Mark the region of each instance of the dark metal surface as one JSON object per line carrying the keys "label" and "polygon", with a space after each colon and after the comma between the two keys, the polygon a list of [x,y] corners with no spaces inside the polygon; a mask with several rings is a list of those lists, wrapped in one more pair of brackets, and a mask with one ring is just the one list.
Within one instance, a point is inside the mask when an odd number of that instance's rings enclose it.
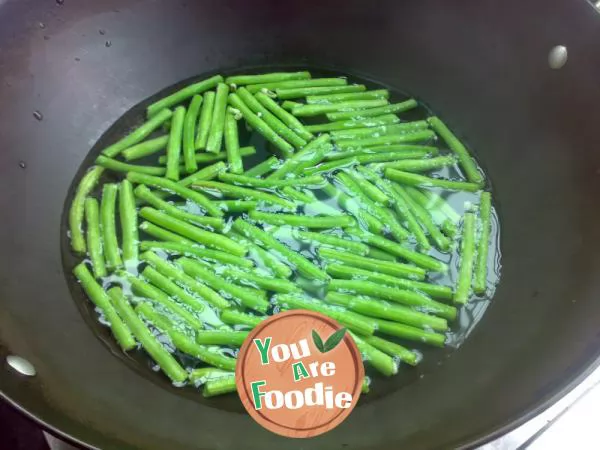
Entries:
{"label": "dark metal surface", "polygon": [[[37,367],[37,377],[20,378],[3,363],[0,387],[6,397],[49,426],[100,448],[198,449],[371,448],[445,448],[473,444],[509,428],[562,393],[599,356],[600,276],[597,197],[600,191],[599,66],[600,21],[588,3],[563,0],[500,3],[489,0],[454,2],[366,2],[349,0],[312,3],[291,1],[70,1],[0,0],[0,207],[4,214],[0,227],[0,299],[0,356],[14,353],[28,358]],[[61,273],[59,238],[60,216],[68,186],[93,143],[123,112],[166,86],[201,72],[242,65],[304,62],[362,72],[422,97],[468,140],[493,180],[503,227],[503,277],[492,306],[464,346],[436,370],[385,398],[358,407],[341,427],[308,442],[283,439],[257,427],[246,415],[223,411],[171,392],[144,378],[113,356],[81,318]],[[547,52],[558,43],[569,48],[569,63],[558,72],[547,68]],[[37,109],[44,117],[40,122],[32,115]]]}

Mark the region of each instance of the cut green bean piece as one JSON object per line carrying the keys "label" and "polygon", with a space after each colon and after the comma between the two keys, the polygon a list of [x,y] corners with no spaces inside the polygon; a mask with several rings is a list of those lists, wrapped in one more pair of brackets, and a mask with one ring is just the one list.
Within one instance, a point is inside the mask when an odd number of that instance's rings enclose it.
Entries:
{"label": "cut green bean piece", "polygon": [[244,173],[245,176],[250,177],[260,177],[271,171],[276,169],[281,163],[279,159],[275,156],[271,156],[265,160],[250,169],[246,170]]}
{"label": "cut green bean piece", "polygon": [[456,224],[449,219],[446,219],[440,226],[441,231],[448,237],[451,238],[455,237],[458,231]]}
{"label": "cut green bean piece", "polygon": [[286,100],[315,95],[328,95],[346,93],[361,92],[366,90],[366,85],[354,84],[352,85],[326,86],[314,87],[279,88],[274,88],[277,96],[280,100]]}
{"label": "cut green bean piece", "polygon": [[378,272],[399,277],[408,277],[422,280],[425,276],[425,270],[419,267],[411,265],[359,256],[341,252],[325,248],[319,248],[319,255],[327,260],[333,261],[337,261],[350,266]]}
{"label": "cut green bean piece", "polygon": [[321,232],[317,232],[303,231],[286,227],[281,227],[274,231],[274,236],[278,238],[290,238],[314,245],[322,245],[338,249],[343,249],[359,255],[366,255],[369,250],[368,246],[360,242],[346,239],[329,234],[325,234]]}
{"label": "cut green bean piece", "polygon": [[201,385],[206,383],[209,381],[232,376],[236,376],[234,372],[218,369],[211,367],[202,367],[204,368],[196,369],[192,370],[189,374],[189,378],[191,382],[197,385]]}
{"label": "cut green bean piece", "polygon": [[191,188],[202,189],[209,192],[214,191],[226,196],[235,197],[242,199],[253,199],[257,201],[263,201],[270,204],[277,205],[289,210],[295,211],[296,205],[289,201],[272,194],[225,183],[209,181],[202,181],[194,184]]}
{"label": "cut green bean piece", "polygon": [[267,311],[269,304],[264,293],[261,295],[259,290],[243,288],[229,283],[223,278],[214,274],[204,266],[197,262],[186,257],[178,259],[177,263],[182,267],[186,274],[202,281],[212,288],[228,295],[240,301],[243,305],[247,307],[263,313]]}
{"label": "cut green bean piece", "polygon": [[434,170],[436,170],[456,164],[456,158],[453,156],[439,156],[434,158],[424,159],[417,159],[413,160],[411,159],[385,163],[382,166],[386,169],[394,169],[412,172],[424,172]]}
{"label": "cut green bean piece", "polygon": [[178,184],[184,186],[188,186],[198,181],[208,181],[216,178],[219,173],[223,172],[227,169],[227,165],[223,162],[217,162],[198,171],[180,180],[179,180]]}
{"label": "cut green bean piece", "polygon": [[364,224],[367,228],[373,232],[378,233],[382,232],[385,226],[376,218],[362,208],[356,200],[329,183],[327,183],[322,189],[328,196],[335,199],[341,208],[348,212],[355,217],[360,224]]}
{"label": "cut green bean piece", "polygon": [[139,225],[139,229],[143,231],[147,234],[151,236],[168,242],[172,242],[179,243],[182,245],[192,246],[197,245],[195,242],[150,223],[151,222],[144,221]]}
{"label": "cut green bean piece", "polygon": [[161,176],[166,173],[166,169],[163,167],[157,167],[137,165],[126,163],[112,159],[102,155],[99,155],[95,162],[100,166],[106,169],[118,172],[134,172],[151,175],[157,176]]}
{"label": "cut green bean piece", "polygon": [[229,346],[240,347],[249,333],[246,331],[237,331],[215,330],[208,331],[201,331],[196,333],[196,343],[203,345],[225,345]]}
{"label": "cut green bean piece", "polygon": [[436,154],[438,150],[434,147],[414,144],[396,144],[392,145],[376,146],[366,148],[359,148],[341,151],[332,152],[326,155],[326,159],[331,161],[335,160],[346,159],[353,157],[357,157],[357,163],[378,163],[381,160],[377,158],[378,155],[393,155],[393,159],[388,157],[381,159],[382,162],[391,161],[395,161],[401,159],[409,159],[424,158]]}
{"label": "cut green bean piece", "polygon": [[428,141],[435,137],[435,134],[430,130],[418,130],[418,131],[402,133],[402,134],[385,135],[377,137],[349,139],[342,139],[336,140],[336,144],[342,151],[345,150],[365,148],[369,148],[373,146],[390,145],[404,143]]}
{"label": "cut green bean piece", "polygon": [[385,125],[375,127],[359,128],[347,130],[333,131],[331,134],[333,139],[337,140],[352,139],[362,139],[373,138],[386,135],[412,133],[419,130],[428,128],[429,124],[425,121],[415,121],[413,122],[409,122]]}
{"label": "cut green bean piece", "polygon": [[431,211],[438,210],[442,213],[455,224],[460,221],[461,217],[441,196],[427,189],[422,190],[409,186],[408,185],[405,189],[413,199],[427,210]]}
{"label": "cut green bean piece", "polygon": [[439,187],[445,189],[472,192],[476,192],[481,189],[481,185],[469,182],[454,181],[436,178],[432,178],[408,172],[405,172],[393,169],[386,169],[384,172],[386,178],[397,182],[404,185],[426,187]]}
{"label": "cut green bean piece", "polygon": [[[161,258],[151,251],[146,251],[142,255],[142,259],[152,265],[158,271],[165,276],[176,282],[183,288],[196,294],[212,305],[218,308],[226,308],[230,307],[230,303],[211,288],[184,273],[182,269]],[[194,304],[199,303],[194,301]],[[193,250],[191,248],[190,254]]]}
{"label": "cut green bean piece", "polygon": [[328,292],[325,298],[327,302],[343,306],[348,309],[367,316],[381,318],[421,328],[431,328],[438,331],[446,331],[449,327],[445,319],[420,312],[410,307],[406,307],[398,304],[392,304],[373,297],[344,294],[337,292]]}
{"label": "cut green bean piece", "polygon": [[122,265],[122,261],[116,233],[116,205],[118,189],[118,184],[108,183],[103,186],[101,205],[101,227],[106,261],[106,265],[109,270],[113,270]]}
{"label": "cut green bean piece", "polygon": [[491,226],[491,194],[488,192],[482,192],[480,200],[480,208],[479,212],[481,225],[481,231],[478,244],[477,242],[477,256],[475,270],[475,274],[473,286],[475,293],[480,294],[485,294],[487,277],[487,264]]}
{"label": "cut green bean piece", "polygon": [[242,235],[230,230],[227,234],[231,239],[244,245],[247,245],[250,250],[248,255],[256,261],[259,267],[263,267],[274,274],[278,277],[288,279],[292,274],[292,269],[283,263],[275,256]]}
{"label": "cut green bean piece", "polygon": [[352,334],[352,336],[356,344],[364,359],[377,370],[382,374],[386,376],[391,376],[396,374],[398,370],[398,363],[391,357],[365,341],[362,338]]}
{"label": "cut green bean piece", "polygon": [[301,274],[307,277],[311,277],[317,280],[326,281],[329,279],[328,275],[322,270],[300,254],[290,249],[278,241],[268,233],[238,218],[233,224],[233,228],[247,238],[253,240],[276,254],[282,260],[286,262],[290,265],[298,269]]}
{"label": "cut green bean piece", "polygon": [[417,353],[395,343],[388,341],[376,336],[370,336],[368,337],[363,337],[364,341],[368,344],[383,352],[408,364],[414,366],[418,364],[420,357]]}
{"label": "cut green bean piece", "polygon": [[246,86],[250,93],[254,93],[265,90],[269,90],[298,88],[319,87],[342,86],[347,85],[347,80],[344,78],[314,78],[316,79],[297,80],[263,83],[250,85]]}
{"label": "cut green bean piece", "polygon": [[[198,130],[196,136],[195,147],[196,149],[205,150],[207,144],[211,126],[216,95],[214,91],[210,91],[205,93],[204,92],[202,107],[200,113],[200,118],[198,124]],[[196,157],[196,162],[200,162],[197,159]]]}
{"label": "cut green bean piece", "polygon": [[293,154],[294,150],[293,146],[285,140],[263,120],[251,110],[249,106],[245,104],[237,94],[229,94],[229,104],[238,110],[251,127],[280,150],[285,157],[289,157]]}
{"label": "cut green bean piece", "polygon": [[196,172],[198,169],[197,163],[195,159],[195,148],[196,124],[199,112],[203,99],[201,95],[195,95],[192,99],[189,107],[185,116],[183,127],[183,151],[184,163],[186,172],[191,173]]}
{"label": "cut green bean piece", "polygon": [[322,124],[312,125],[307,125],[305,128],[311,132],[329,132],[347,130],[367,128],[376,127],[400,122],[400,119],[396,116],[392,114],[385,115],[376,117],[353,120],[331,122]]}
{"label": "cut green bean piece", "polygon": [[254,267],[253,261],[221,251],[208,249],[191,243],[191,246],[177,242],[145,241],[140,242],[140,249],[143,251],[158,249],[176,253],[182,255],[187,255],[219,263],[230,264],[246,268],[250,268]]}
{"label": "cut green bean piece", "polygon": [[85,202],[86,198],[96,185],[104,170],[102,167],[94,167],[86,173],[81,180],[78,186],[69,211],[69,227],[72,250],[78,253],[84,253],[86,250],[86,242],[83,233],[83,228],[82,224],[85,210]]}
{"label": "cut green bean piece", "polygon": [[221,320],[227,324],[234,326],[237,325],[244,325],[248,326],[252,328],[256,327],[261,322],[267,318],[267,316],[254,316],[250,314],[241,312],[233,309],[226,309],[222,311],[220,316]]}
{"label": "cut green bean piece", "polygon": [[232,173],[237,174],[243,173],[243,163],[242,158],[239,152],[240,147],[239,142],[238,127],[237,122],[232,112],[226,113],[225,122],[225,146],[227,154],[227,160],[229,165],[229,169]]}
{"label": "cut green bean piece", "polygon": [[325,104],[352,101],[368,100],[387,99],[389,98],[389,91],[384,89],[376,90],[350,93],[340,93],[320,95],[312,95],[306,97],[306,104]]}
{"label": "cut green bean piece", "polygon": [[258,207],[258,201],[238,200],[226,200],[216,203],[223,211],[231,213],[243,212],[247,212],[254,209]]}
{"label": "cut green bean piece", "polygon": [[225,125],[225,121],[228,97],[229,93],[229,85],[220,82],[217,86],[216,94],[210,130],[206,147],[206,152],[219,153],[221,149]]}
{"label": "cut green bean piece", "polygon": [[160,137],[148,140],[132,146],[122,151],[121,153],[125,160],[130,161],[142,158],[156,153],[166,148],[169,140],[169,136],[165,135]]}
{"label": "cut green bean piece", "polygon": [[268,179],[274,180],[283,178],[289,174],[300,174],[305,168],[313,166],[318,163],[331,151],[333,147],[330,141],[329,135],[323,134],[316,139],[310,142],[308,145],[285,161],[282,165],[269,176]]}
{"label": "cut green bean piece", "polygon": [[218,274],[231,279],[237,284],[266,290],[281,293],[287,293],[296,292],[300,290],[295,284],[285,279],[279,279],[270,277],[269,274],[262,273],[255,270],[253,271],[244,270],[229,266],[217,269]]}
{"label": "cut green bean piece", "polygon": [[224,77],[217,75],[197,83],[192,84],[154,103],[147,108],[147,114],[150,118],[165,108],[169,108],[180,103],[181,103],[197,94],[200,94],[216,87],[218,83],[222,83]]}
{"label": "cut green bean piece", "polygon": [[[226,152],[221,152],[216,154],[208,153],[197,153],[195,157],[198,164],[206,164],[215,162],[220,161],[226,161]],[[240,148],[240,155],[243,157],[253,155],[256,153],[256,149],[252,146],[246,146]],[[159,164],[166,164],[166,156],[162,155],[164,156],[159,157]]]}
{"label": "cut green bean piece", "polygon": [[329,216],[313,216],[286,214],[269,213],[255,210],[249,212],[249,218],[256,221],[279,226],[288,225],[316,229],[326,229],[340,227],[344,228],[356,226],[356,222],[352,217],[347,215]]}
{"label": "cut green bean piece", "polygon": [[313,136],[299,120],[290,113],[281,107],[278,103],[262,92],[255,93],[255,98],[271,113],[291,129],[295,133],[300,137],[306,141],[312,140]]}
{"label": "cut green bean piece", "polygon": [[202,194],[179,184],[176,182],[162,178],[145,175],[133,172],[129,172],[127,175],[127,179],[133,183],[146,185],[166,190],[176,194],[183,198],[190,200],[196,203],[207,211],[208,214],[215,217],[222,217],[223,213],[217,206]]}
{"label": "cut green bean piece", "polygon": [[188,374],[175,359],[171,353],[167,351],[151,332],[137,315],[126,299],[120,287],[113,287],[108,292],[114,306],[120,316],[145,350],[171,380],[175,382],[183,382],[188,378]]}
{"label": "cut green bean piece", "polygon": [[119,210],[121,223],[121,227],[123,259],[125,262],[130,261],[137,261],[138,257],[138,241],[139,243],[137,214],[133,189],[131,182],[125,179],[121,183],[119,189]]}
{"label": "cut green bean piece", "polygon": [[129,134],[117,142],[102,150],[102,153],[109,158],[113,158],[119,154],[124,150],[142,141],[165,122],[170,119],[173,114],[171,110],[161,108],[160,112],[157,111],[156,115]]}
{"label": "cut green bean piece", "polygon": [[140,216],[151,222],[206,246],[212,248],[230,253],[237,256],[243,256],[247,253],[248,249],[222,235],[203,230],[195,226],[150,207],[144,207],[139,211]]}
{"label": "cut green bean piece", "polygon": [[366,256],[370,258],[377,259],[385,261],[397,262],[397,258],[395,256],[388,253],[372,246],[368,246],[369,250]]}
{"label": "cut green bean piece", "polygon": [[230,184],[248,186],[259,188],[277,188],[289,186],[317,186],[321,185],[326,181],[319,175],[307,177],[290,178],[281,180],[268,178],[269,179],[263,179],[250,177],[243,175],[224,173],[219,174],[219,180]]}
{"label": "cut green bean piece", "polygon": [[302,103],[286,100],[280,105],[286,110],[291,111],[294,107],[301,106],[302,104]]}
{"label": "cut green bean piece", "polygon": [[332,121],[345,120],[359,118],[371,117],[402,112],[415,108],[418,106],[417,102],[413,99],[411,99],[400,103],[394,104],[356,111],[336,112],[327,114],[327,118]]}
{"label": "cut green bean piece", "polygon": [[244,85],[279,82],[293,80],[303,80],[312,78],[310,72],[306,71],[301,71],[299,72],[278,72],[256,75],[238,75],[230,76],[225,79],[225,84]]}
{"label": "cut green bean piece", "polygon": [[384,99],[380,99],[378,100],[358,100],[327,104],[311,104],[295,106],[292,110],[292,114],[297,117],[308,117],[321,115],[334,112],[353,111],[383,106],[389,103]]}
{"label": "cut green bean piece", "polygon": [[87,242],[87,250],[92,266],[94,276],[97,278],[105,277],[107,273],[104,258],[102,242],[100,234],[100,227],[99,206],[98,202],[95,198],[89,197],[85,199],[85,213],[87,232],[86,238]]}
{"label": "cut green bean piece", "polygon": [[347,172],[351,177],[352,179],[364,193],[367,196],[373,201],[387,205],[391,203],[389,196],[380,189],[365,178],[362,174],[352,170],[348,170]]}
{"label": "cut green bean piece", "polygon": [[108,295],[96,281],[85,265],[85,263],[80,263],[73,269],[73,273],[80,283],[83,289],[92,302],[99,308],[107,321],[109,322],[112,333],[123,350],[127,351],[135,348],[136,343],[128,327],[123,321],[113,306]]}
{"label": "cut green bean piece", "polygon": [[461,255],[457,286],[456,287],[454,301],[460,304],[466,304],[469,299],[472,284],[473,268],[475,257],[475,236],[476,232],[475,223],[475,214],[467,212],[464,216],[462,236],[461,247]]}
{"label": "cut green bean piece", "polygon": [[232,376],[218,378],[216,379],[207,381],[204,385],[203,392],[203,396],[206,398],[229,393],[237,392],[237,387],[235,375],[234,373]]}
{"label": "cut green bean piece", "polygon": [[439,347],[444,347],[446,338],[444,334],[428,331],[418,328],[394,322],[373,318],[374,321],[378,331],[376,332],[413,341],[427,344]]}
{"label": "cut green bean piece", "polygon": [[314,196],[311,191],[305,191],[298,190],[288,186],[281,188],[281,193],[286,197],[297,202],[302,203],[310,203],[318,201]]}

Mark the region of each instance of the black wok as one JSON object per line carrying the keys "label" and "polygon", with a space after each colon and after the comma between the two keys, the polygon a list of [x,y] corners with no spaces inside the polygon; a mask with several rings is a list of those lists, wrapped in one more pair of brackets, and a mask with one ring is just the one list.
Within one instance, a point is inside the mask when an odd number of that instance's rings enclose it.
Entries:
{"label": "black wok", "polygon": [[[110,449],[283,449],[287,448],[428,449],[473,446],[510,429],[556,400],[597,362],[600,351],[600,242],[598,238],[600,178],[600,51],[600,17],[585,0],[420,2],[303,1],[64,0],[64,5],[48,0],[0,0],[0,238],[1,258],[0,275],[0,387],[4,398],[49,428],[87,445]],[[491,177],[502,223],[503,276],[492,305],[466,343],[456,353],[433,352],[425,365],[398,378],[388,395],[365,400],[339,428],[309,441],[288,440],[265,431],[232,405],[203,400],[199,394],[176,391],[96,337],[107,338],[106,330],[84,322],[64,279],[59,242],[61,213],[71,183],[93,143],[126,111],[164,87],[204,72],[249,65],[282,65],[334,67],[369,76],[421,97],[466,139]],[[35,366],[38,375],[24,378],[4,362],[8,354],[24,356]],[[546,55],[557,43],[567,46],[570,58],[562,70],[550,70]],[[35,120],[34,111],[40,111],[44,120]]]}

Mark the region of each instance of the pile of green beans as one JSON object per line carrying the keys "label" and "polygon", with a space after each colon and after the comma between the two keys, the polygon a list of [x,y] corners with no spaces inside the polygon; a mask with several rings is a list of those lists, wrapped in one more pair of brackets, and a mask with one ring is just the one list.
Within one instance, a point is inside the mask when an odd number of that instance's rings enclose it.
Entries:
{"label": "pile of green beans", "polygon": [[[343,77],[315,78],[307,71],[249,75],[215,76],[190,85],[148,106],[146,122],[102,151],[93,167],[86,171],[73,194],[68,219],[71,250],[80,258],[72,275],[102,315],[123,351],[144,350],[174,384],[201,386],[205,397],[235,392],[236,353],[246,337],[263,319],[281,310],[306,309],[328,315],[349,329],[367,365],[385,377],[397,374],[401,362],[413,367],[421,360],[421,345],[444,347],[461,308],[470,301],[494,291],[489,261],[492,238],[493,203],[483,174],[465,146],[438,117],[415,116],[422,109],[414,99],[394,99],[387,89],[368,89]],[[252,167],[245,159],[256,152],[245,140],[240,122],[263,137],[271,154]],[[456,208],[446,201],[447,194],[465,192],[476,200]]]}

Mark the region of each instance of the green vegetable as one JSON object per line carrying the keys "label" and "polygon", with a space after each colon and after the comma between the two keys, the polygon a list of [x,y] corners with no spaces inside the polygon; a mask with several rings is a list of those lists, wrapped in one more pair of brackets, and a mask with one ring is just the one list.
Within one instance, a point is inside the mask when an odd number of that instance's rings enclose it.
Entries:
{"label": "green vegetable", "polygon": [[280,162],[279,158],[275,156],[271,156],[263,161],[252,168],[245,171],[244,175],[248,177],[260,177],[269,172],[275,169],[279,166]]}
{"label": "green vegetable", "polygon": [[369,149],[370,147],[377,146],[405,143],[427,141],[433,138],[436,135],[430,130],[419,130],[412,132],[408,132],[400,134],[385,135],[376,137],[348,139],[340,139],[336,140],[336,145],[342,150],[347,150],[365,148]]}
{"label": "green vegetable", "polygon": [[163,167],[158,167],[146,166],[130,164],[115,160],[102,155],[99,155],[96,159],[95,163],[106,169],[119,172],[136,172],[151,175],[157,176],[161,176],[166,173],[166,169]]}
{"label": "green vegetable", "polygon": [[337,189],[331,184],[327,183],[322,189],[330,198],[335,199],[340,207],[355,217],[360,224],[364,224],[371,231],[378,233],[383,231],[384,225],[376,218],[359,205],[357,201],[345,193]]}
{"label": "green vegetable", "polygon": [[328,113],[333,113],[347,111],[353,111],[383,106],[389,103],[384,99],[380,99],[376,100],[360,100],[350,101],[328,104],[310,104],[297,106],[292,109],[292,114],[297,117],[307,117],[320,115]]}
{"label": "green vegetable", "polygon": [[80,263],[73,269],[73,273],[80,283],[83,289],[92,302],[99,308],[110,325],[111,331],[119,344],[124,351],[132,350],[137,345],[128,327],[119,316],[112,304],[107,294],[95,280],[87,268],[84,263]]}
{"label": "green vegetable", "polygon": [[171,110],[160,108],[162,110],[156,114],[156,115],[129,134],[120,140],[101,151],[107,157],[112,158],[116,156],[126,149],[142,141],[165,122],[170,119],[173,114]]}
{"label": "green vegetable", "polygon": [[312,216],[288,214],[284,214],[268,213],[255,210],[249,212],[249,218],[253,220],[279,226],[287,225],[310,228],[324,228],[326,229],[338,227],[352,227],[356,226],[356,221],[351,217],[347,215],[329,216]]}
{"label": "green vegetable", "polygon": [[240,347],[249,333],[246,331],[237,331],[215,330],[211,330],[209,331],[201,331],[196,333],[196,343],[204,345],[224,345]]}
{"label": "green vegetable", "polygon": [[412,172],[421,172],[439,169],[456,164],[456,158],[453,156],[440,156],[435,158],[412,160],[410,159],[393,162],[384,163],[382,166],[386,169],[395,169]]}
{"label": "green vegetable", "polygon": [[253,199],[257,201],[262,201],[269,204],[278,205],[286,209],[294,211],[296,208],[296,204],[272,194],[223,183],[210,181],[202,181],[200,182],[196,182],[192,187],[195,189],[202,189],[209,192],[214,191],[220,192],[223,195],[245,199]]}
{"label": "green vegetable", "polygon": [[366,256],[370,258],[377,259],[385,261],[397,262],[397,258],[393,255],[390,254],[385,251],[376,248],[372,246],[368,246],[369,250]]}
{"label": "green vegetable", "polygon": [[85,206],[85,200],[97,183],[104,170],[102,167],[94,167],[86,173],[81,180],[74,196],[69,212],[69,227],[72,250],[78,253],[84,253],[86,250],[86,244],[82,228]]}
{"label": "green vegetable", "polygon": [[352,85],[325,86],[309,87],[302,87],[274,88],[277,96],[281,100],[285,100],[315,95],[327,95],[344,93],[361,92],[366,90],[366,86],[358,84]]}
{"label": "green vegetable", "polygon": [[257,201],[242,200],[225,200],[217,203],[220,208],[224,211],[229,213],[246,212],[255,209],[259,206]]}
{"label": "green vegetable", "polygon": [[132,146],[126,149],[121,152],[122,156],[128,161],[139,159],[153,154],[166,148],[170,136],[165,135],[160,137],[148,140]]}
{"label": "green vegetable", "polygon": [[[222,152],[217,154],[205,153],[197,153],[195,157],[198,164],[205,164],[220,161],[226,160],[226,152]],[[240,153],[241,157],[253,155],[256,153],[256,149],[252,146],[246,146],[240,148]],[[166,164],[166,156],[159,157],[159,164]]]}
{"label": "green vegetable", "polygon": [[230,230],[227,234],[228,237],[237,242],[248,246],[249,250],[249,256],[256,261],[259,267],[264,267],[274,274],[278,277],[288,279],[292,274],[292,270],[287,265],[283,263],[275,256],[242,235]]}
{"label": "green vegetable", "polygon": [[204,384],[209,381],[232,376],[236,375],[232,372],[223,370],[210,367],[203,367],[205,368],[196,369],[192,370],[189,375],[189,378],[191,382],[197,385]]}
{"label": "green vegetable", "polygon": [[183,179],[179,180],[178,184],[184,186],[188,186],[198,181],[208,181],[214,179],[219,173],[223,172],[227,169],[227,165],[222,162],[217,162],[217,163],[207,166]]}
{"label": "green vegetable", "polygon": [[388,114],[377,117],[333,122],[315,125],[307,125],[306,128],[311,132],[326,132],[342,130],[360,129],[365,128],[376,127],[384,125],[397,123],[401,120],[396,116],[392,114]]}
{"label": "green vegetable", "polygon": [[244,270],[229,266],[218,268],[217,273],[230,279],[237,284],[244,286],[245,285],[270,291],[282,293],[287,293],[296,292],[300,290],[295,284],[285,279],[272,278],[267,274],[255,271]]}
{"label": "green vegetable", "polygon": [[256,75],[238,75],[230,76],[225,79],[225,84],[244,85],[264,83],[270,83],[293,80],[303,80],[312,78],[310,72],[306,71],[299,72],[280,72]]}
{"label": "green vegetable", "polygon": [[287,89],[296,88],[319,87],[342,86],[347,84],[347,80],[344,78],[315,78],[317,79],[295,80],[262,83],[250,85],[247,88],[249,92],[254,93],[265,90]]}
{"label": "green vegetable", "polygon": [[117,184],[108,183],[103,185],[101,205],[101,227],[106,261],[106,265],[109,270],[113,270],[122,265],[122,261],[117,238],[115,217],[116,203],[118,188]]}
{"label": "green vegetable", "polygon": [[97,278],[105,277],[107,273],[104,259],[103,250],[100,234],[100,229],[99,206],[98,201],[91,197],[85,199],[85,214],[87,230],[87,248],[93,270],[94,276]]}
{"label": "green vegetable", "polygon": [[438,210],[454,223],[458,223],[461,217],[441,196],[427,189],[422,190],[408,186],[405,189],[413,199],[427,210],[433,211],[434,210]]}
{"label": "green vegetable", "polygon": [[475,236],[476,232],[475,225],[475,215],[472,213],[466,213],[464,217],[461,248],[461,252],[460,265],[458,277],[458,282],[456,287],[454,301],[460,304],[464,304],[468,301],[472,283],[473,272],[473,268],[475,257]]}
{"label": "green vegetable", "polygon": [[398,370],[398,363],[393,359],[361,338],[353,334],[351,334],[356,344],[364,359],[377,370],[384,375],[387,376],[395,375]]}
{"label": "green vegetable", "polygon": [[278,238],[283,237],[289,237],[310,244],[318,246],[322,245],[338,249],[343,249],[359,255],[366,255],[369,250],[368,246],[360,242],[342,238],[329,234],[325,234],[321,232],[315,232],[303,231],[286,227],[275,229],[274,236]]}
{"label": "green vegetable", "polygon": [[[205,150],[208,141],[208,137],[211,127],[216,95],[214,91],[211,91],[204,93],[202,107],[200,113],[200,118],[198,124],[198,129],[195,144],[195,148],[198,149]],[[197,157],[201,155],[196,155],[196,163],[199,162]]]}
{"label": "green vegetable", "polygon": [[[363,164],[393,161],[416,158],[425,158],[437,153],[438,150],[434,147],[415,144],[396,144],[392,145],[374,146],[367,149],[361,148],[332,152],[326,156],[326,160],[331,161],[345,159],[349,159],[353,157],[357,157],[357,163],[363,163]],[[379,155],[393,155],[393,158],[378,158]]]}
{"label": "green vegetable", "polygon": [[137,261],[138,257],[138,244],[139,240],[138,233],[137,213],[135,203],[135,199],[131,183],[126,179],[121,182],[119,189],[119,210],[121,223],[123,259],[125,262],[130,261]]}
{"label": "green vegetable", "polygon": [[183,126],[183,151],[184,163],[186,172],[191,173],[195,172],[199,169],[195,157],[195,152],[196,124],[199,112],[203,99],[201,95],[195,95],[192,99],[186,114]]}
{"label": "green vegetable", "polygon": [[206,147],[206,152],[219,153],[221,149],[225,124],[226,111],[229,91],[229,86],[220,82],[217,87],[215,100],[211,124]]}
{"label": "green vegetable", "polygon": [[255,316],[232,309],[226,309],[221,312],[220,317],[222,321],[230,325],[237,325],[241,324],[249,326],[253,328],[259,324],[263,320],[267,318],[266,316]]}
{"label": "green vegetable", "polygon": [[332,121],[344,120],[369,117],[379,116],[387,114],[403,112],[417,107],[418,105],[414,98],[400,103],[387,105],[358,111],[336,112],[327,114],[327,118]]}
{"label": "green vegetable", "polygon": [[477,256],[475,268],[475,277],[473,285],[474,291],[478,294],[482,294],[486,291],[487,268],[487,264],[491,226],[491,195],[488,191],[481,194],[480,205],[480,210],[481,232],[477,246]]}
{"label": "green vegetable", "polygon": [[233,173],[238,174],[243,173],[243,163],[242,158],[239,152],[240,147],[239,142],[238,127],[237,122],[233,114],[229,112],[226,114],[224,131],[225,137],[225,146],[227,154],[227,159],[229,166],[229,170]]}
{"label": "green vegetable", "polygon": [[324,179],[320,176],[301,177],[290,179],[279,180],[270,178],[266,179],[255,178],[244,175],[238,175],[226,173],[221,173],[219,176],[219,180],[223,181],[230,184],[240,185],[271,189],[288,186],[316,186],[324,183]]}
{"label": "green vegetable", "polygon": [[415,366],[419,363],[420,357],[417,353],[409,350],[395,343],[388,341],[376,336],[370,336],[362,338],[366,343],[379,350],[410,365]]}
{"label": "green vegetable", "polygon": [[318,164],[333,147],[330,141],[329,135],[325,134],[320,136],[294,155],[289,158],[267,178],[273,180],[281,179],[290,174],[298,175],[306,168]]}
{"label": "green vegetable", "polygon": [[251,268],[255,266],[252,261],[229,253],[216,250],[207,249],[192,242],[188,245],[179,242],[143,241],[140,244],[140,250],[145,251],[158,249],[176,253],[181,255],[192,256],[197,258],[204,259],[218,263],[229,264],[245,268]]}
{"label": "green vegetable", "polygon": [[409,133],[428,128],[428,124],[425,120],[421,121],[408,122],[397,124],[388,124],[375,127],[362,128],[358,128],[346,130],[333,131],[331,134],[333,139],[337,140],[352,139],[364,139],[387,135]]}
{"label": "green vegetable", "polygon": [[165,240],[163,241],[178,243],[182,245],[191,247],[197,245],[195,242],[176,234],[155,225],[149,222],[145,221],[139,225],[139,229],[143,231],[147,234],[158,239]]}
{"label": "green vegetable", "polygon": [[381,88],[380,90],[364,91],[349,93],[339,93],[319,95],[311,95],[306,97],[306,104],[325,104],[342,102],[363,100],[384,99],[389,99],[389,91]]}
{"label": "green vegetable", "polygon": [[384,334],[422,343],[424,343],[439,347],[444,347],[446,338],[445,335],[438,333],[422,330],[422,329],[394,322],[373,318],[378,332]]}
{"label": "green vegetable", "polygon": [[206,398],[229,393],[237,392],[237,387],[236,382],[235,375],[230,376],[218,378],[219,379],[210,380],[205,383],[203,390],[203,396]]}
{"label": "green vegetable", "polygon": [[197,94],[200,94],[216,87],[218,83],[222,83],[223,79],[219,74],[210,78],[188,86],[154,103],[147,108],[147,114],[150,118],[165,108],[169,108],[180,103],[181,103]]}
{"label": "green vegetable", "polygon": [[405,172],[393,169],[386,169],[384,173],[386,178],[397,182],[404,185],[427,187],[439,187],[444,189],[475,192],[481,189],[481,185],[468,182],[445,180],[447,179],[432,178],[408,172]]}
{"label": "green vegetable", "polygon": [[299,120],[280,106],[272,99],[264,93],[259,92],[255,94],[255,98],[269,111],[277,118],[286,125],[301,138],[307,141],[311,140],[313,136]]}

